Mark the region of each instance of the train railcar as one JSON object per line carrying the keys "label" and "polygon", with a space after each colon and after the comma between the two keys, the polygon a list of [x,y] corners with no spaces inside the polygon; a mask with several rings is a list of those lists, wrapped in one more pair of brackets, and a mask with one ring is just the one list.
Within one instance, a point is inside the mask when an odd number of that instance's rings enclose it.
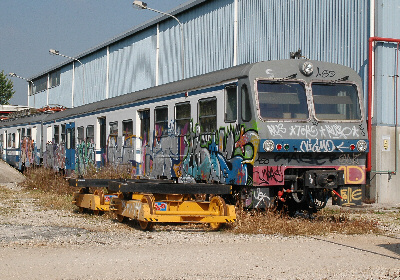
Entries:
{"label": "train railcar", "polygon": [[143,90],[51,114],[36,115],[0,122],[0,142],[2,158],[20,168],[33,163],[80,174],[90,165],[101,166],[105,164],[126,165],[131,171],[133,177],[162,178],[174,180],[178,183],[207,183],[232,185],[235,193],[243,202],[246,207],[265,208],[276,202],[293,205],[293,209],[322,209],[333,192],[346,201],[361,199],[359,194],[366,182],[365,162],[368,150],[367,129],[363,105],[361,80],[357,73],[348,67],[319,61],[298,59],[247,64]]}

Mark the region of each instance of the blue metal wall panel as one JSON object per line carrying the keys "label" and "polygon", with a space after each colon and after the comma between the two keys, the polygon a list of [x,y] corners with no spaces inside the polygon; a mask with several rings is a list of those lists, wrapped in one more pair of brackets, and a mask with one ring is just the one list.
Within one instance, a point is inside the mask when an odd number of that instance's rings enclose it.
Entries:
{"label": "blue metal wall panel", "polygon": [[[356,70],[367,82],[367,45],[369,33],[369,0],[331,0],[327,1],[313,0],[238,0],[238,53],[237,64],[266,60],[285,59],[289,57],[289,53],[301,48],[304,56],[314,59],[343,64]],[[159,25],[159,72],[158,84],[164,84],[181,78],[181,34],[179,25],[175,20],[168,17],[159,17],[154,22],[109,42],[109,97],[117,96],[156,85],[157,45],[157,25]],[[190,9],[184,9],[175,14],[183,24],[185,47],[185,78],[233,66],[234,62],[234,0],[210,0],[208,1],[193,1]],[[75,61],[75,90],[74,106],[97,101],[106,97],[107,71],[107,44],[102,44],[100,48],[79,57],[85,65],[85,93],[83,96],[83,68]],[[70,95],[70,90],[52,89],[51,99],[60,100],[55,96]],[[70,76],[61,76],[71,83]]]}
{"label": "blue metal wall panel", "polygon": [[[196,7],[196,9],[178,15],[179,19],[183,23],[185,56],[184,62],[185,66],[185,77],[191,77],[233,66],[234,9],[233,0],[222,0],[220,1],[208,1]],[[166,83],[178,80],[182,77],[181,64],[181,33],[179,25],[176,20],[170,19],[160,24],[160,84]]]}
{"label": "blue metal wall panel", "polygon": [[72,64],[62,67],[60,73],[60,85],[54,87],[49,90],[49,104],[55,104],[64,106],[70,108],[72,107],[72,101],[71,97],[72,91]]}
{"label": "blue metal wall panel", "polygon": [[151,28],[134,36],[129,37],[110,46],[110,58],[109,81],[110,86],[109,91],[109,97],[113,97],[139,90],[151,87],[156,85],[155,77],[156,69],[156,33],[157,35],[156,27],[151,27]]}
{"label": "blue metal wall panel", "polygon": [[[375,99],[374,118],[373,120],[375,125],[395,125],[396,121],[396,89],[400,90],[398,85],[399,79],[395,74],[399,75],[398,70],[398,59],[399,53],[397,49],[397,43],[389,43],[377,42],[375,45]],[[400,39],[400,16],[400,4],[398,0],[377,0],[376,8],[375,27],[375,36],[379,37]],[[400,108],[400,101],[397,99],[397,107]],[[400,114],[398,114],[398,123],[400,123]]]}
{"label": "blue metal wall panel", "polygon": [[32,107],[34,103],[36,108],[41,108],[47,105],[47,92],[46,90],[35,94],[36,95],[32,96],[31,95],[32,99],[30,99],[30,104]]}
{"label": "blue metal wall panel", "polygon": [[342,64],[351,67],[365,77],[366,71],[367,48],[368,36],[369,1],[363,0],[348,1],[344,0],[332,0],[328,1],[312,0],[272,0],[268,1],[250,0],[239,0],[239,63],[254,62],[266,60],[289,59],[289,53],[301,49],[303,55],[307,58]]}
{"label": "blue metal wall panel", "polygon": [[75,72],[74,95],[74,107],[76,107],[85,104],[94,102],[105,99],[106,95],[106,85],[107,63],[107,49],[101,49],[81,59],[82,65],[78,62],[75,62]]}

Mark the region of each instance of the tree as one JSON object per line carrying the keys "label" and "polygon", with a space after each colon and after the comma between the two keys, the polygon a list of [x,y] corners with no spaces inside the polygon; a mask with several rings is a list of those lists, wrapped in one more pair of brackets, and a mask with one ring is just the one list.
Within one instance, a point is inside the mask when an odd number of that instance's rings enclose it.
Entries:
{"label": "tree", "polygon": [[13,88],[13,82],[9,79],[7,77],[4,73],[4,71],[1,71],[0,76],[0,105],[7,105],[9,104],[9,100],[11,99],[15,92]]}

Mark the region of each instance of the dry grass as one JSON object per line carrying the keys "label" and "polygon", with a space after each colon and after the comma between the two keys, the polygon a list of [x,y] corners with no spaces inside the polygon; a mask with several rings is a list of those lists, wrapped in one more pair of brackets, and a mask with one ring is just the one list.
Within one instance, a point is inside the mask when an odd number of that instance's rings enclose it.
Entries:
{"label": "dry grass", "polygon": [[[52,169],[41,167],[36,168],[30,168],[25,171],[26,180],[20,184],[25,189],[30,190],[32,197],[38,200],[39,204],[45,209],[73,210],[76,207],[71,204],[73,192],[76,191],[76,188],[70,187],[67,179],[62,174],[54,172]],[[99,179],[104,178],[114,179],[127,178],[131,178],[131,176],[128,169],[124,167],[115,167],[110,165],[99,169],[92,167],[88,168],[85,178],[95,178]]]}
{"label": "dry grass", "polygon": [[[295,218],[291,218],[285,214],[270,210],[265,212],[237,210],[237,222],[231,226],[227,227],[227,231],[235,233],[252,234],[260,233],[265,234],[279,234],[287,236],[298,235],[325,235],[329,233],[355,234],[378,233],[379,230],[375,221],[366,220],[361,217],[350,218],[350,214],[345,211],[334,211],[327,209],[315,214],[312,219],[299,217]],[[28,169],[25,173],[27,180],[21,185],[25,188],[31,190],[33,197],[37,199],[42,207],[46,209],[57,209],[72,210],[76,208],[71,204],[72,194],[75,190],[74,188],[69,186],[68,182],[62,175],[54,173],[54,170],[43,168]],[[88,169],[85,178],[107,178],[112,179],[127,178],[131,178],[129,168],[108,166],[100,169],[92,168]]]}
{"label": "dry grass", "polygon": [[380,232],[375,221],[372,221],[361,218],[350,219],[349,214],[344,211],[340,211],[336,213],[332,213],[329,211],[322,211],[316,214],[311,218],[304,218],[300,217],[292,218],[285,214],[274,211],[258,212],[260,211],[245,211],[239,210],[237,213],[237,223],[230,227],[229,231],[236,233],[255,234],[253,233],[272,234],[278,234],[286,236],[301,235],[325,235],[330,233],[353,234],[379,233]]}

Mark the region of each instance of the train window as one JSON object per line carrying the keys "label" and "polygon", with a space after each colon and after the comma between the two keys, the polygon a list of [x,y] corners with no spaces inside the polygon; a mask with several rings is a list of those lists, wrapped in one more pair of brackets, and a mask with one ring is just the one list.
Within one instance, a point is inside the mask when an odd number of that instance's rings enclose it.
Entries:
{"label": "train window", "polygon": [[54,125],[54,134],[53,139],[55,144],[59,144],[59,127],[58,125]]}
{"label": "train window", "polygon": [[211,132],[216,131],[217,127],[217,102],[216,98],[211,98],[209,99],[199,100],[199,117],[200,131],[204,133],[205,132]]}
{"label": "train window", "polygon": [[27,131],[26,136],[30,138],[32,137],[32,135],[31,128],[27,128],[26,133]]}
{"label": "train window", "polygon": [[244,84],[241,88],[241,101],[242,105],[241,106],[242,116],[242,120],[245,121],[250,121],[251,119],[251,109],[250,100],[248,92],[248,89],[246,84]]}
{"label": "train window", "polygon": [[128,137],[128,136],[132,136],[133,134],[133,121],[131,120],[125,120],[122,122],[123,132],[123,136]]}
{"label": "train window", "polygon": [[92,125],[90,125],[86,127],[86,143],[92,143],[93,145],[94,141],[94,126]]}
{"label": "train window", "polygon": [[280,82],[258,81],[257,85],[260,116],[264,119],[291,119],[300,120],[308,119],[309,115],[305,88],[304,84],[296,82]]}
{"label": "train window", "polygon": [[191,107],[190,103],[185,103],[175,104],[175,118],[176,132],[179,134],[186,134],[187,131],[188,133],[191,117]]}
{"label": "train window", "polygon": [[168,107],[164,106],[163,107],[159,107],[154,110],[155,116],[155,135],[158,136],[163,136],[167,135],[168,131]]}
{"label": "train window", "polygon": [[146,109],[147,110],[139,111],[139,115],[141,122],[141,135],[140,135],[143,141],[143,145],[147,145],[148,141],[149,143],[150,131],[150,110]]}
{"label": "train window", "polygon": [[225,88],[225,122],[235,122],[237,119],[237,87],[235,86],[229,86]]}
{"label": "train window", "polygon": [[3,148],[3,134],[0,134],[0,148]]}
{"label": "train window", "polygon": [[67,125],[63,124],[61,126],[61,142],[64,143],[65,143],[66,139],[66,126]]}
{"label": "train window", "polygon": [[316,117],[321,120],[357,120],[361,119],[361,112],[359,103],[357,87],[352,84],[313,83],[312,88]]}
{"label": "train window", "polygon": [[10,134],[9,132],[8,136],[7,147],[11,148],[12,146],[11,132]]}
{"label": "train window", "polygon": [[118,136],[118,122],[110,122],[109,125],[110,131],[110,135],[117,136]]}
{"label": "train window", "polygon": [[11,138],[12,149],[13,148],[17,147],[15,146],[16,140],[16,134],[14,133],[13,132],[11,136],[12,140]]}
{"label": "train window", "polygon": [[77,133],[78,143],[80,143],[84,141],[85,140],[84,135],[84,127],[82,126],[77,128]]}
{"label": "train window", "polygon": [[21,131],[21,139],[22,139],[26,136],[25,133],[26,132],[25,128],[22,128]]}

